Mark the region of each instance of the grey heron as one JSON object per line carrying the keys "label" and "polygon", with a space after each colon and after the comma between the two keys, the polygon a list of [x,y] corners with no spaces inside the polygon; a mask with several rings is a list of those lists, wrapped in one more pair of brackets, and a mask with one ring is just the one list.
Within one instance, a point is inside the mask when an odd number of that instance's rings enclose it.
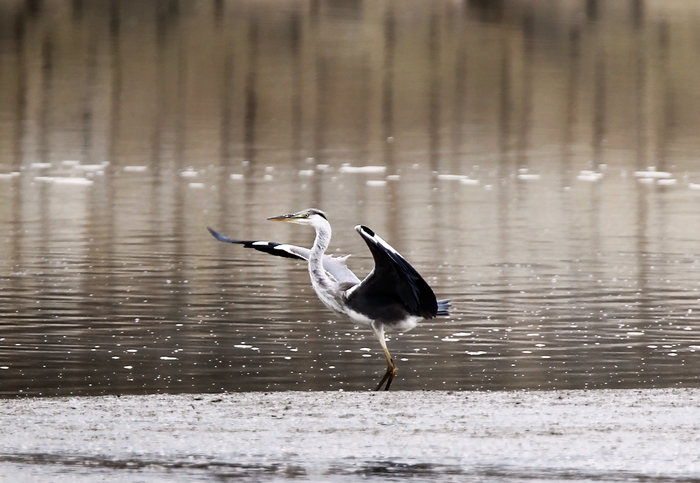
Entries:
{"label": "grey heron", "polygon": [[330,242],[332,231],[326,214],[320,210],[311,208],[290,214],[271,217],[267,220],[289,222],[312,226],[315,230],[315,238],[311,249],[288,244],[264,241],[247,241],[228,238],[207,227],[211,234],[220,241],[237,244],[278,256],[306,260],[313,288],[324,305],[336,313],[347,316],[356,324],[370,326],[383,349],[387,363],[387,370],[375,390],[380,390],[385,383],[387,391],[397,373],[397,367],[387,347],[384,332],[386,328],[406,331],[415,327],[419,321],[449,314],[450,300],[437,300],[432,289],[412,266],[391,246],[366,226],[358,225],[354,228],[367,244],[374,259],[374,270],[361,282],[345,264],[349,255],[338,257],[325,254]]}

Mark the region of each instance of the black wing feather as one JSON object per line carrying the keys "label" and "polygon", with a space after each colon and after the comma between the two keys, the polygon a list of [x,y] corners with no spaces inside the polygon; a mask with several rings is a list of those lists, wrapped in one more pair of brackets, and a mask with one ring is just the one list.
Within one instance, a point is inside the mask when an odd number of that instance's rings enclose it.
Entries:
{"label": "black wing feather", "polygon": [[281,257],[288,258],[305,260],[305,258],[289,252],[274,248],[282,244],[275,242],[253,241],[238,240],[229,238],[217,232],[211,228],[207,227],[208,231],[218,240],[223,242],[242,245],[246,248],[251,248],[262,252]]}
{"label": "black wing feather", "polygon": [[408,314],[430,319],[438,315],[438,304],[434,292],[416,270],[395,250],[389,249],[375,239],[374,231],[362,225],[358,231],[365,241],[374,257],[375,267],[373,271],[351,295],[349,302],[355,302],[358,307],[362,306],[367,315],[373,318],[384,318],[381,313],[372,314],[371,311],[380,312],[389,308],[393,305],[400,304]]}

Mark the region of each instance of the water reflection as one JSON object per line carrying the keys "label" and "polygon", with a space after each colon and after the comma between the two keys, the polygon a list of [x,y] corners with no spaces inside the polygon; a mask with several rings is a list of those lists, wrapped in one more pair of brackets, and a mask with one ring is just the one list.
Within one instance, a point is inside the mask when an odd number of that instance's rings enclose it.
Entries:
{"label": "water reflection", "polygon": [[[68,2],[0,2],[0,342],[0,394],[83,394],[285,389],[370,389],[385,367],[371,334],[332,317],[314,297],[304,266],[219,244],[204,229],[209,224],[230,235],[310,244],[308,230],[268,225],[265,217],[315,205],[329,213],[335,228],[333,247],[353,255],[352,266],[360,275],[371,268],[371,257],[351,226],[368,224],[403,253],[456,308],[452,320],[428,322],[390,342],[400,367],[396,389],[470,389],[644,387],[697,384],[700,322],[697,315],[700,172],[698,165],[697,53],[691,33],[698,28],[695,2],[419,2],[384,2]],[[344,165],[384,167],[364,174],[342,169]]]}

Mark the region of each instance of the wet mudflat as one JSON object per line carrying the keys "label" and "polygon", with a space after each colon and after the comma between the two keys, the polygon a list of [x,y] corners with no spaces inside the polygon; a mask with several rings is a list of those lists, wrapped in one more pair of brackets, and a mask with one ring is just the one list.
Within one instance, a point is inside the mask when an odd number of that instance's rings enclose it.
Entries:
{"label": "wet mudflat", "polygon": [[692,389],[639,390],[469,392],[419,391],[378,393],[360,392],[294,392],[20,399],[3,401],[0,429],[0,477],[12,481],[228,481],[401,481],[414,476],[416,480],[453,481],[695,481],[700,477],[700,390]]}

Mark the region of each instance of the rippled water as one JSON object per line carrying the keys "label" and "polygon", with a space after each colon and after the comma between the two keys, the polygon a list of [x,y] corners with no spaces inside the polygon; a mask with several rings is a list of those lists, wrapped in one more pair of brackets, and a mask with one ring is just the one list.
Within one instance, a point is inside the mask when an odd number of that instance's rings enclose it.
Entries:
{"label": "rippled water", "polygon": [[[189,3],[56,2],[21,5],[4,1],[6,36],[0,39],[0,357],[0,392],[3,396],[302,389],[373,389],[386,365],[372,332],[336,318],[314,297],[304,265],[217,242],[205,231],[208,224],[230,237],[311,244],[310,229],[267,223],[264,218],[313,206],[326,210],[334,227],[333,249],[353,255],[349,265],[362,277],[373,268],[369,251],[351,227],[367,224],[402,253],[433,286],[438,297],[453,299],[453,316],[422,323],[410,333],[390,335],[389,346],[400,368],[395,388],[457,390],[697,386],[700,366],[700,244],[697,82],[698,52],[687,33],[697,27],[696,4],[574,2],[487,7],[482,2],[261,4],[234,1]],[[379,166],[370,172],[355,172],[346,166]]]}

